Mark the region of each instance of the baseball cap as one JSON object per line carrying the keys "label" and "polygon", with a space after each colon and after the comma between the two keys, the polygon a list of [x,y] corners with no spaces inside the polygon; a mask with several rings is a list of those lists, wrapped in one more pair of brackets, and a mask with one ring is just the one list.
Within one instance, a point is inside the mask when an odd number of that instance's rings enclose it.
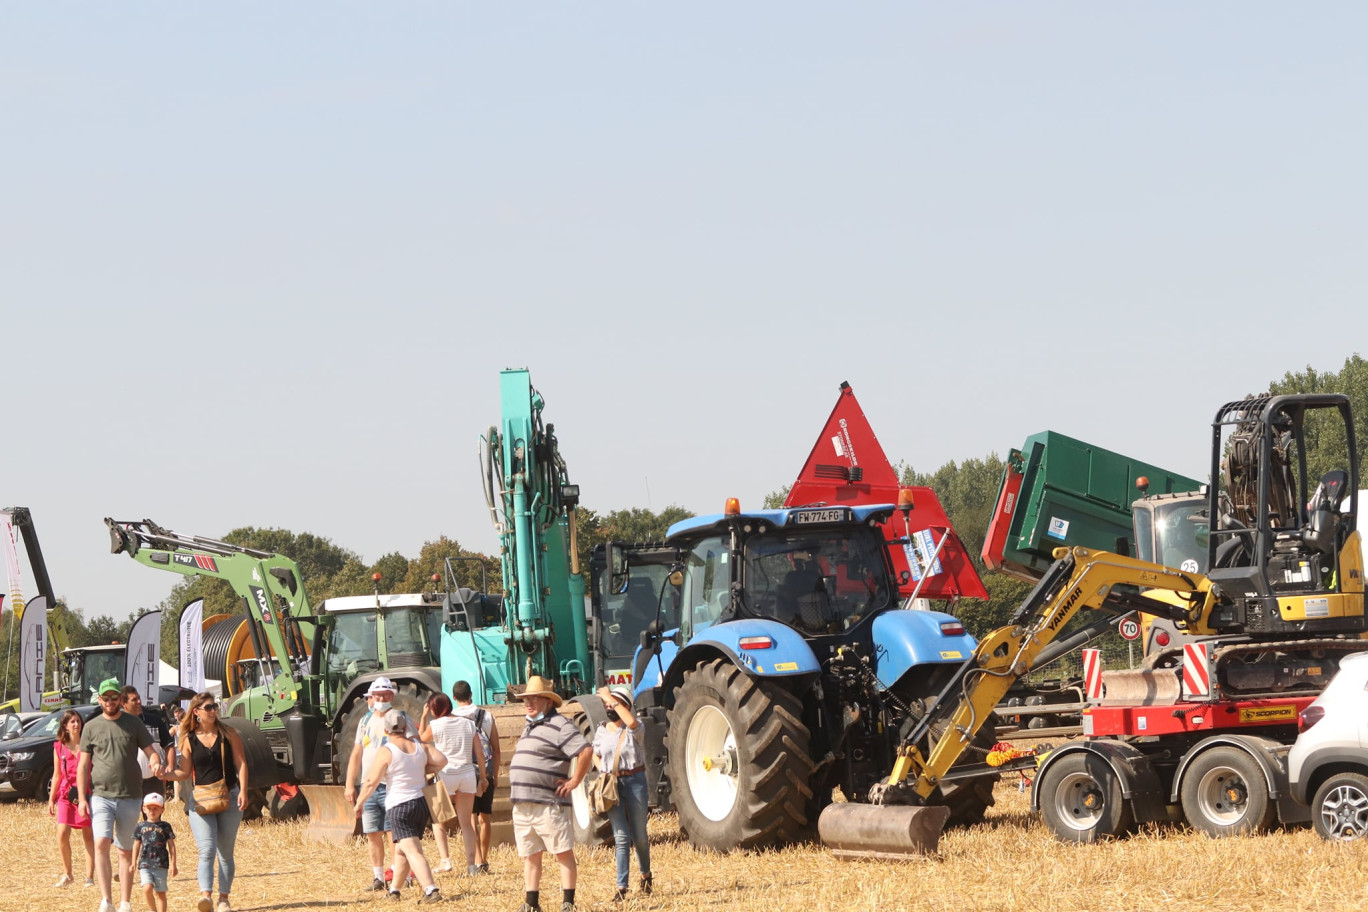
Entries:
{"label": "baseball cap", "polygon": [[160,793],[153,792],[143,797],[143,805],[153,805],[164,806],[165,802],[163,797]]}
{"label": "baseball cap", "polygon": [[386,677],[382,676],[371,682],[366,692],[366,696],[370,696],[379,691],[395,692],[395,688],[392,682]]}
{"label": "baseball cap", "polygon": [[122,686],[117,678],[108,678],[101,682],[97,691],[100,696],[111,692],[118,693],[122,693]]}
{"label": "baseball cap", "polygon": [[407,717],[402,711],[390,712],[385,716],[384,725],[384,729],[387,734],[402,733],[406,732],[409,722]]}

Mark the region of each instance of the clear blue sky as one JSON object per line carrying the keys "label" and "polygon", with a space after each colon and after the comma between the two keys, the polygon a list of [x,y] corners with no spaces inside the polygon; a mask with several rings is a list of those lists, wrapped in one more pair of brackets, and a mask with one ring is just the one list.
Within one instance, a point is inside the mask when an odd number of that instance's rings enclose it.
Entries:
{"label": "clear blue sky", "polygon": [[1214,408],[1308,365],[1334,371],[1368,340],[1365,192],[1368,7],[1344,3],[615,4],[6,4],[0,5],[0,324],[5,344],[3,503],[32,507],[57,591],[85,613],[123,615],[164,598],[175,578],[108,555],[101,517],[150,518],[179,531],[216,535],[245,524],[316,532],[371,559],[447,534],[484,551],[495,547],[477,476],[477,438],[498,416],[498,369],[528,365],[588,507],[716,510],[727,495],[752,505],[797,474],[843,380],[851,381],[889,456],[923,469],[1008,448],[1048,427],[1188,473],[1203,472]]}

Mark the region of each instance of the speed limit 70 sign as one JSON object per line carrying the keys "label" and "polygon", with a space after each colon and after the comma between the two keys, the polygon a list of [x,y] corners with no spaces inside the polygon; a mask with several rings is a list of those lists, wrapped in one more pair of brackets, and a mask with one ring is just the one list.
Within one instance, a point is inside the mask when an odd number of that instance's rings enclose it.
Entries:
{"label": "speed limit 70 sign", "polygon": [[1121,621],[1118,628],[1120,635],[1127,640],[1134,640],[1139,637],[1141,630],[1140,624],[1136,619],[1127,617]]}

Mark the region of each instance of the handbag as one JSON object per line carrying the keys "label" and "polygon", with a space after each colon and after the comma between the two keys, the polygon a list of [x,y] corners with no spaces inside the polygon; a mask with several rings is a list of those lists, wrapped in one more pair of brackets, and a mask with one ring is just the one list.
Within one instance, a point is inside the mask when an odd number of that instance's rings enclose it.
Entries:
{"label": "handbag", "polygon": [[[79,801],[79,794],[77,786],[74,784],[68,788],[66,796],[67,801],[73,805],[78,805]],[[65,771],[67,760],[65,752],[61,758],[62,778],[66,778],[66,773]],[[63,744],[63,752],[68,751]]]}
{"label": "handbag", "polygon": [[604,815],[619,803],[618,785],[616,772],[621,753],[621,748],[627,731],[625,727],[620,732],[611,768],[600,772],[599,776],[588,789],[588,798],[591,810],[596,815]]}
{"label": "handbag", "polygon": [[445,826],[453,820],[457,818],[457,814],[451,802],[445,785],[438,777],[423,787],[423,794],[428,806],[432,822]]}
{"label": "handbag", "polygon": [[[220,813],[228,809],[229,803],[229,791],[226,780],[225,735],[219,730],[219,750],[223,777],[215,782],[203,785],[195,784],[193,790],[192,806],[194,811],[201,816]],[[192,776],[194,766],[192,761]]]}

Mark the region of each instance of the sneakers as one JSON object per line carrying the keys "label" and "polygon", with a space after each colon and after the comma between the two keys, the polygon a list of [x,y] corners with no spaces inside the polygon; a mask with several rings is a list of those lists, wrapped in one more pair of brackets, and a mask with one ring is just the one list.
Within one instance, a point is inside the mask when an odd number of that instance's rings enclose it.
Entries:
{"label": "sneakers", "polygon": [[453,870],[453,866],[451,860],[449,858],[440,860],[438,865],[433,868],[433,873],[445,873]]}
{"label": "sneakers", "polygon": [[102,899],[99,908],[99,912],[115,912],[115,906],[110,900]]}
{"label": "sneakers", "polygon": [[63,888],[72,885],[74,882],[74,878],[68,874],[63,874],[54,885],[55,888]]}
{"label": "sneakers", "polygon": [[197,912],[212,912],[213,906],[212,899],[208,896],[200,896],[196,905]]}
{"label": "sneakers", "polygon": [[569,901],[561,903],[561,912],[577,912],[575,904]]}
{"label": "sneakers", "polygon": [[401,892],[398,890],[388,890],[388,898],[391,900],[401,900]]}
{"label": "sneakers", "polygon": [[220,899],[216,906],[216,912],[232,912],[230,904],[227,899]]}
{"label": "sneakers", "polygon": [[641,877],[639,887],[639,891],[644,895],[650,895],[652,892],[652,875],[646,874]]}
{"label": "sneakers", "polygon": [[613,897],[612,902],[617,903],[621,903],[626,901],[628,896],[628,889],[623,887],[618,887]]}
{"label": "sneakers", "polygon": [[84,882],[84,887],[91,888],[95,886],[95,882],[93,877],[87,877]]}
{"label": "sneakers", "polygon": [[518,912],[542,912],[539,906],[534,906],[525,902],[519,908]]}
{"label": "sneakers", "polygon": [[477,870],[475,873],[479,875],[491,876],[491,872],[488,863],[483,863],[476,866]]}
{"label": "sneakers", "polygon": [[426,893],[417,900],[417,904],[427,904],[443,902],[444,898],[439,889]]}
{"label": "sneakers", "polygon": [[132,912],[132,907],[131,902],[120,902],[118,906],[118,912]]}
{"label": "sneakers", "polygon": [[467,876],[472,877],[477,876],[483,873],[489,873],[486,871],[482,871],[480,865],[470,864],[467,869]]}
{"label": "sneakers", "polygon": [[[387,888],[385,881],[380,878],[374,878],[370,886],[364,891],[369,892],[381,892],[386,890]],[[210,911],[206,908],[198,910],[200,912],[208,912]]]}

